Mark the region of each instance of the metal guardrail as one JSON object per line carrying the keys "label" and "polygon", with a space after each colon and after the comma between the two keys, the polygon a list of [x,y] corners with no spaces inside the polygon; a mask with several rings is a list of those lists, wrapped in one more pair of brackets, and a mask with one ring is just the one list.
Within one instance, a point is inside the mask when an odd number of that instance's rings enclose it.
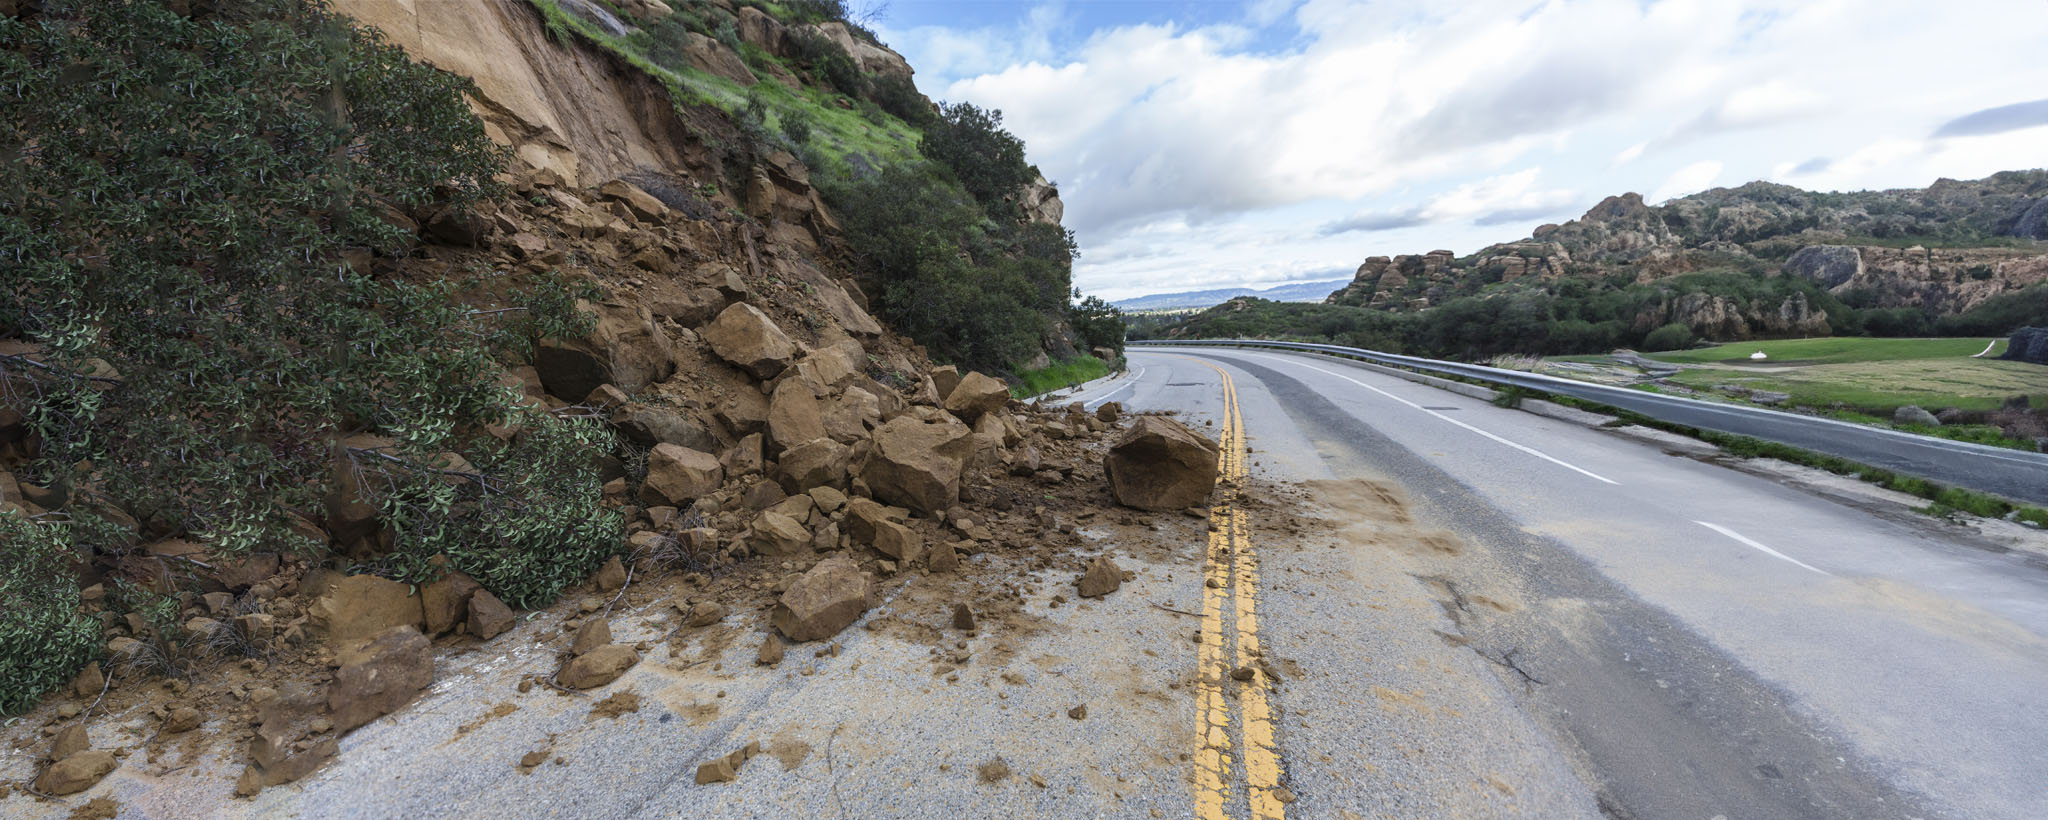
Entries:
{"label": "metal guardrail", "polygon": [[1622,409],[1667,422],[1765,440],[1830,455],[1904,474],[2035,504],[2048,504],[2048,455],[1950,440],[1759,407],[1718,403],[1518,371],[1324,344],[1232,339],[1228,340],[1167,340],[1130,342],[1130,346],[1255,348],[1305,352],[1354,359],[1421,372],[1561,395]]}

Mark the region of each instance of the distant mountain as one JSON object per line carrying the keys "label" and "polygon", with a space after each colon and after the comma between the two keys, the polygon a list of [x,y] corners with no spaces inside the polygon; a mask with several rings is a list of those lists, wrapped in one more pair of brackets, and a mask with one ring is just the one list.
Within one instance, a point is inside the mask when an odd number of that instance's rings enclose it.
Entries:
{"label": "distant mountain", "polygon": [[1254,289],[1241,287],[1147,295],[1113,302],[1113,305],[1125,311],[1139,311],[1207,308],[1240,297],[1251,297],[1284,302],[1320,302],[1329,297],[1332,291],[1350,285],[1351,279],[1334,279],[1277,286],[1265,289]]}

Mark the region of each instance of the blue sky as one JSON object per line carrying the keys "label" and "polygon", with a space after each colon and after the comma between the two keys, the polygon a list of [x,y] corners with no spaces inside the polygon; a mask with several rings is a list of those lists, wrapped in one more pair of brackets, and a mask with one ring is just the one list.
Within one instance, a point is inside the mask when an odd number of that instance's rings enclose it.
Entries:
{"label": "blue sky", "polygon": [[1460,0],[1250,0],[1246,2],[947,2],[892,0],[873,28],[916,67],[918,86],[929,96],[999,108],[1045,174],[1060,184],[1069,226],[1080,234],[1076,286],[1111,299],[1156,292],[1346,277],[1365,256],[1449,249],[1462,254],[1578,215],[1607,194],[1636,190],[1653,201],[1760,178],[1827,190],[1927,185],[1938,177],[1975,178],[1998,170],[2048,166],[2048,3],[2041,0]]}

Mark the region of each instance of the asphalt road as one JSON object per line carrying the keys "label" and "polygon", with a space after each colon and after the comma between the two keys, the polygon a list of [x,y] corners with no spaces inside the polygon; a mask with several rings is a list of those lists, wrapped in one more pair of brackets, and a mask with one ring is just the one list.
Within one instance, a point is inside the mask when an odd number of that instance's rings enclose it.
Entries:
{"label": "asphalt road", "polygon": [[[1677,424],[1763,439],[1947,484],[1982,491],[2033,504],[2048,504],[2048,454],[1968,443],[1802,414],[1734,404],[1724,404],[1530,373],[1503,371],[1476,365],[1358,351],[1388,363],[1414,364],[1493,379],[1506,379],[1529,388],[1596,402]],[[1301,345],[1336,350],[1356,350],[1325,345]]]}
{"label": "asphalt road", "polygon": [[[1273,474],[1353,476],[1401,485],[1415,518],[1459,535],[1468,547],[1425,579],[1445,593],[1469,649],[1486,658],[1581,772],[1609,817],[1896,817],[2030,818],[2048,816],[2048,699],[2048,571],[2026,554],[1982,548],[1966,530],[1937,522],[1875,516],[1759,477],[1671,454],[1605,430],[1511,410],[1314,355],[1183,348],[1132,352],[1133,381],[1085,400],[1115,399],[1137,407],[1185,407],[1218,381],[1212,363],[1232,374],[1237,391],[1279,411],[1247,414],[1250,442]],[[1473,605],[1481,589],[1505,608]],[[1277,642],[1289,627],[1269,617]]]}

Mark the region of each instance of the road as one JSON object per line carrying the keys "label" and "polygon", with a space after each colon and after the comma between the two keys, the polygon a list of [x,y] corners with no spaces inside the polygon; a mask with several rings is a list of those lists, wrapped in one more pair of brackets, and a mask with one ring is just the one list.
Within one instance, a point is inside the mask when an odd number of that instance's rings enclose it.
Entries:
{"label": "road", "polygon": [[[1628,817],[2047,817],[2048,700],[2048,571],[2025,554],[1985,549],[1960,529],[1932,521],[1879,517],[1748,474],[1674,455],[1598,428],[1501,408],[1322,357],[1225,349],[1133,351],[1133,380],[1093,399],[1212,413],[1222,367],[1244,398],[1249,442],[1272,476],[1361,480],[1403,487],[1412,517],[1460,536],[1467,550],[1442,562],[1426,582],[1448,590],[1474,652],[1514,662],[1497,666],[1509,680],[1530,680],[1517,697],[1587,777],[1607,814]],[[1289,630],[1270,617],[1276,651],[1287,655]],[[1507,605],[1498,609],[1469,603],[1480,592]]]}
{"label": "road", "polygon": [[[2048,568],[2038,553],[2001,550],[1957,526],[1910,514],[1879,515],[1598,427],[1516,411],[1319,357],[1238,350],[1132,350],[1130,372],[1058,399],[1169,412],[1223,443],[1225,481],[1207,514],[1104,512],[1080,523],[1081,553],[1107,552],[1132,576],[1107,598],[1077,599],[1074,557],[1015,550],[968,555],[958,576],[893,576],[879,605],[828,645],[795,645],[778,667],[756,666],[765,613],[747,608],[706,629],[678,630],[668,591],[623,606],[609,618],[617,641],[645,645],[643,660],[614,683],[579,697],[517,684],[556,667],[574,605],[535,612],[489,644],[451,651],[418,702],[343,737],[340,757],[306,779],[239,801],[227,796],[243,763],[239,745],[134,756],[89,795],[115,799],[122,817],[1009,818],[1740,818],[2035,818],[2048,816]],[[756,742],[766,749],[729,783],[696,784],[697,765]],[[0,815],[62,819],[77,806],[16,796],[0,802]],[[156,723],[146,715],[111,716],[94,730],[103,738],[148,735]],[[966,601],[985,617],[977,632],[952,627],[952,606]],[[0,781],[24,776],[28,760],[0,755]]]}

